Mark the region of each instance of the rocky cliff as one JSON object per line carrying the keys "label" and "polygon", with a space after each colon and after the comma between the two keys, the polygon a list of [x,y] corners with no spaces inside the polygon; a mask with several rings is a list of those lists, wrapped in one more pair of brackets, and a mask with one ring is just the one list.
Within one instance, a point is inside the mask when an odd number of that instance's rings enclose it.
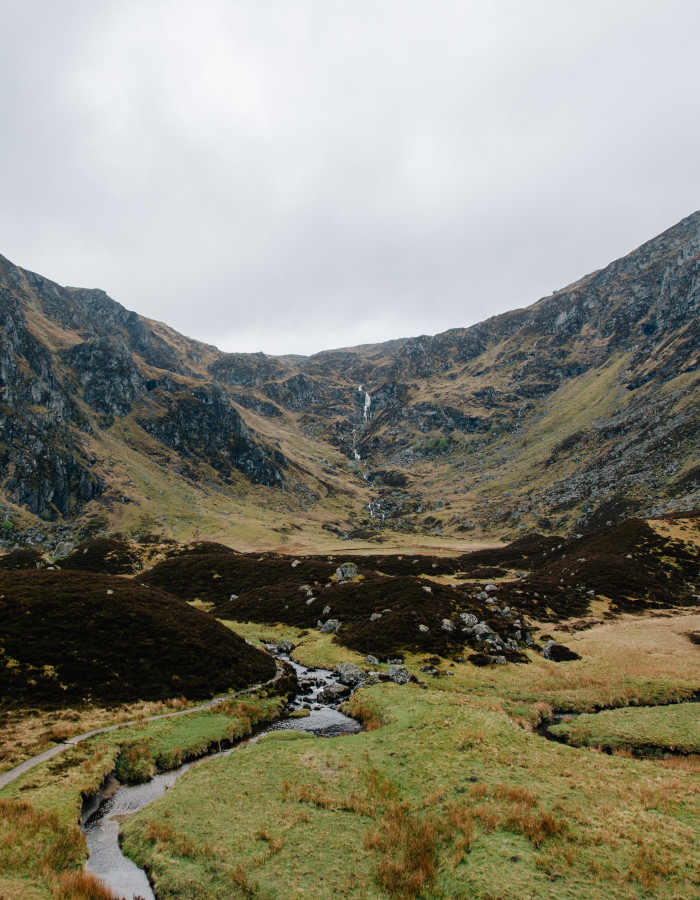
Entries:
{"label": "rocky cliff", "polygon": [[103,527],[207,529],[224,533],[253,521],[270,537],[284,541],[296,530],[371,537],[387,530],[442,534],[473,532],[512,534],[527,528],[567,530],[698,504],[700,485],[698,422],[700,250],[700,212],[619,260],[529,307],[442,334],[323,353],[307,358],[223,353],[130,312],[99,290],[63,288],[0,257],[0,454],[5,528],[25,528],[41,519],[80,526],[92,519]]}

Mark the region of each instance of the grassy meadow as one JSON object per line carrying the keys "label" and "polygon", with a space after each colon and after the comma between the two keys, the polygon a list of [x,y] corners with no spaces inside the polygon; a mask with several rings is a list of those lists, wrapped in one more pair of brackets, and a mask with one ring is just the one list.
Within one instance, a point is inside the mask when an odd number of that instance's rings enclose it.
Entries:
{"label": "grassy meadow", "polygon": [[[700,822],[700,767],[692,755],[660,760],[636,759],[626,750],[611,754],[551,742],[532,730],[556,709],[583,711],[606,705],[625,707],[621,712],[644,713],[629,704],[669,702],[689,697],[699,685],[698,649],[684,634],[698,629],[698,614],[666,618],[626,618],[567,636],[568,645],[587,652],[581,661],[557,664],[533,655],[531,664],[483,669],[443,659],[437,679],[420,673],[421,656],[405,660],[424,684],[377,684],[358,691],[347,709],[366,723],[366,732],[337,739],[264,740],[190,771],[165,796],[123,825],[124,849],[138,864],[149,868],[159,898],[210,900],[237,897],[382,898],[691,897],[700,895],[700,865],[696,851]],[[295,656],[304,663],[331,665],[337,661],[337,648],[326,636],[302,635]],[[685,705],[656,707],[654,720],[640,719],[639,729],[657,729],[667,714],[672,724]],[[262,636],[295,637],[294,630],[234,624],[251,639]],[[650,658],[649,645],[660,648]]]}

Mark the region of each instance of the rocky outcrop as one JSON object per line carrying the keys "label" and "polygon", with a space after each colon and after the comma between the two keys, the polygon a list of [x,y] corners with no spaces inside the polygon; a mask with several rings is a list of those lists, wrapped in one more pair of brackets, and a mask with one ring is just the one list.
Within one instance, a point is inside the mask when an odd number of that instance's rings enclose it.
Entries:
{"label": "rocky outcrop", "polygon": [[158,410],[163,408],[167,411],[152,418],[137,413],[136,418],[141,427],[162,443],[186,457],[193,457],[207,462],[225,478],[229,478],[233,469],[243,472],[255,483],[280,486],[285,482],[282,468],[288,465],[281,451],[271,450],[267,455],[256,445],[245,423],[222,388],[216,384],[170,395],[157,390]]}
{"label": "rocky outcrop", "polygon": [[85,400],[96,411],[100,413],[124,416],[130,411],[136,401],[142,398],[147,391],[147,384],[134,360],[123,338],[99,337],[72,347],[66,355],[72,367],[76,370]]}

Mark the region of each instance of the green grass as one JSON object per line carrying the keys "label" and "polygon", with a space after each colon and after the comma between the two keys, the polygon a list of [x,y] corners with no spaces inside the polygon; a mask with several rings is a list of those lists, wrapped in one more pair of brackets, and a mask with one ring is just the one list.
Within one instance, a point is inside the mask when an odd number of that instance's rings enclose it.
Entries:
{"label": "green grass", "polygon": [[[86,858],[85,844],[77,824],[83,796],[96,791],[106,775],[115,770],[123,780],[142,781],[159,769],[171,768],[186,759],[198,757],[221,743],[237,740],[250,734],[257,723],[273,719],[279,715],[283,701],[275,696],[228,701],[217,708],[130,727],[92,738],[32,770],[0,792],[0,898],[55,898],[69,900],[83,898],[81,884],[70,886],[71,874],[77,872]],[[93,900],[102,900],[102,895],[96,893]]]}
{"label": "green grass", "polygon": [[608,710],[595,714],[584,714],[571,721],[550,726],[548,730],[556,737],[564,739],[574,747],[596,747],[606,750],[625,750],[645,755],[673,752],[683,754],[700,754],[700,706],[695,703],[682,703],[673,706]]}
{"label": "green grass", "polygon": [[[682,634],[697,621],[696,615],[671,619],[627,620],[580,633],[588,651],[581,661],[557,665],[534,657],[530,665],[489,671],[447,661],[440,666],[455,677],[427,678],[419,673],[420,656],[407,657],[408,667],[425,680],[425,686],[381,684],[359,690],[346,708],[372,726],[366,732],[333,740],[265,740],[193,770],[163,797],[124,825],[124,848],[129,855],[152,872],[160,898],[210,900],[241,897],[376,898],[409,897],[440,898],[676,898],[697,896],[700,886],[695,847],[700,823],[700,773],[695,769],[665,770],[660,762],[603,754],[550,742],[529,730],[526,711],[535,721],[563,699],[571,706],[590,707],[603,696],[623,704],[642,691],[662,698],[687,689],[695,648]],[[645,639],[651,635],[666,648],[650,667]],[[627,647],[628,657],[618,672],[609,662]],[[313,649],[315,659],[323,655],[318,643]],[[304,644],[295,653],[304,661]]]}

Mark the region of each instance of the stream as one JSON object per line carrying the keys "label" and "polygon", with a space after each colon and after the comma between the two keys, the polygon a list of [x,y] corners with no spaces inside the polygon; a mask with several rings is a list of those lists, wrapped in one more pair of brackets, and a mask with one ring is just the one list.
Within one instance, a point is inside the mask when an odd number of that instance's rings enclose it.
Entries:
{"label": "stream", "polygon": [[[214,758],[228,755],[242,745],[238,744],[232,748],[185,763],[177,768],[157,775],[147,783],[123,787],[111,776],[106,780],[99,797],[86,800],[81,813],[81,822],[89,853],[86,869],[94,874],[120,897],[126,900],[156,900],[145,872],[122,854],[119,844],[120,821],[125,817],[132,815],[163,795],[183,774],[192,768]],[[327,688],[339,684],[338,676],[330,670],[306,668],[285,656],[278,657],[292,665],[297,675],[300,690],[286,708],[287,714],[306,708],[309,716],[281,719],[241,744],[253,743],[269,732],[288,729],[310,732],[319,737],[332,737],[360,732],[361,724],[340,712],[337,707],[340,701],[324,702],[319,695]]]}

